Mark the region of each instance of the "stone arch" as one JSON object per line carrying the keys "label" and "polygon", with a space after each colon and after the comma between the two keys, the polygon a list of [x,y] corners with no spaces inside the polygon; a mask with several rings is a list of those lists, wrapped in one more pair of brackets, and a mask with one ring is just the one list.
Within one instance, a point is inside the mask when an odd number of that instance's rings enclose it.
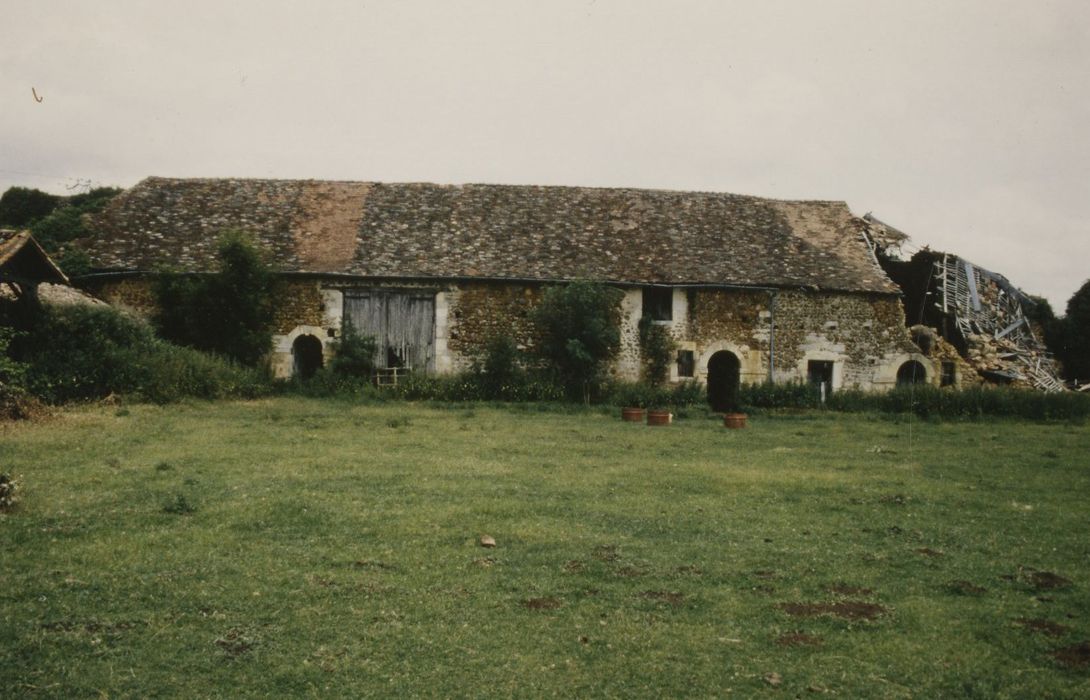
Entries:
{"label": "stone arch", "polygon": [[741,359],[734,353],[727,350],[720,350],[711,355],[707,363],[707,390],[708,400],[713,410],[723,412],[737,410],[737,404],[741,373]]}
{"label": "stone arch", "polygon": [[933,383],[935,375],[935,363],[921,353],[903,353],[887,357],[875,371],[873,385],[877,388],[891,388],[899,383],[899,372],[907,363],[916,362],[924,371],[917,383]]}
{"label": "stone arch", "polygon": [[900,365],[897,371],[896,378],[896,382],[898,386],[923,384],[928,382],[927,370],[918,360],[910,359]]}
{"label": "stone arch", "polygon": [[301,334],[296,337],[292,344],[293,368],[293,376],[304,380],[312,377],[323,365],[323,346],[321,341],[315,336],[311,334]]}

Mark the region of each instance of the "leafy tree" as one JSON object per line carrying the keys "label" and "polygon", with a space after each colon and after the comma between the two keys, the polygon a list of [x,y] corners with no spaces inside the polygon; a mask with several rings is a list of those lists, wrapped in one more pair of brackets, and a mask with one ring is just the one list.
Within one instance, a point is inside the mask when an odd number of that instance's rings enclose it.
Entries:
{"label": "leafy tree", "polygon": [[30,223],[30,229],[35,238],[50,255],[64,252],[67,244],[75,240],[89,237],[92,233],[84,220],[84,215],[100,211],[121,189],[104,187],[94,189],[85,194],[75,195],[65,199],[47,215]]}
{"label": "leafy tree", "polygon": [[1081,383],[1090,382],[1090,280],[1087,280],[1072,296],[1067,303],[1065,316],[1060,320],[1057,345],[1055,351],[1063,366],[1065,377],[1070,380],[1077,380]]}
{"label": "leafy tree", "polygon": [[538,351],[557,373],[560,382],[571,396],[581,395],[584,401],[589,401],[591,393],[599,387],[606,374],[609,361],[615,357],[620,347],[620,302],[623,296],[621,291],[596,282],[578,281],[566,285],[550,287],[546,290],[540,303],[533,311],[532,318],[539,335]]}
{"label": "leafy tree", "polygon": [[649,316],[645,316],[640,319],[638,330],[644,379],[653,386],[660,386],[668,380],[670,366],[673,354],[676,349],[676,344],[672,336],[664,325],[656,324]]}
{"label": "leafy tree", "polygon": [[10,187],[0,198],[0,226],[16,228],[23,228],[33,221],[43,218],[52,212],[62,200],[60,196],[49,194],[36,189],[20,187]]}
{"label": "leafy tree", "polygon": [[161,336],[175,343],[228,357],[245,365],[254,366],[265,357],[271,347],[271,335],[274,318],[274,278],[255,247],[241,235],[228,233],[219,244],[219,271],[210,275],[195,275],[161,274],[154,289],[159,309],[155,322]]}

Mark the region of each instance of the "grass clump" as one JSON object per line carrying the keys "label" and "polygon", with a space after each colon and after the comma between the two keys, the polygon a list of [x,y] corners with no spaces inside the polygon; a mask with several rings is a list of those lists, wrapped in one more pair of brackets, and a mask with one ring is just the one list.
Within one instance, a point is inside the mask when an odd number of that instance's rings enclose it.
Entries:
{"label": "grass clump", "polygon": [[197,508],[184,494],[178,493],[166,500],[161,507],[164,513],[175,515],[188,515],[196,512]]}

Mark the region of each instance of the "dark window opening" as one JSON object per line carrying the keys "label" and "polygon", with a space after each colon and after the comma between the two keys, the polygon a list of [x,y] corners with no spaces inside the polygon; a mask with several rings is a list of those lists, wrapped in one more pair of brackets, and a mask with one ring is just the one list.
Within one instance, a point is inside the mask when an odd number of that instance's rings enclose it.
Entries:
{"label": "dark window opening", "polygon": [[678,376],[690,378],[694,376],[695,365],[694,354],[692,350],[679,350],[677,356],[677,366]]}
{"label": "dark window opening", "polygon": [[952,361],[942,361],[941,387],[956,385],[956,363]]}
{"label": "dark window opening", "polygon": [[310,379],[323,365],[323,351],[321,341],[313,335],[305,334],[296,338],[292,345],[293,363],[293,374],[302,379]]}
{"label": "dark window opening", "polygon": [[918,361],[908,361],[901,365],[897,373],[897,386],[920,384],[926,382],[926,372],[924,367]]}
{"label": "dark window opening", "polygon": [[672,289],[667,287],[646,287],[642,289],[643,316],[655,321],[672,321]]}
{"label": "dark window opening", "polygon": [[824,384],[826,393],[831,393],[832,389],[834,361],[826,361],[810,360],[807,367],[808,381],[811,385],[818,386]]}

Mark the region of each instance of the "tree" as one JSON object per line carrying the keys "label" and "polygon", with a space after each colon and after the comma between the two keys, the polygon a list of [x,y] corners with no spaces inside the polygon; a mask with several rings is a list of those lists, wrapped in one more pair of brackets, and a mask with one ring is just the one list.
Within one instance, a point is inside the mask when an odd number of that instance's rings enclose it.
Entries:
{"label": "tree", "polygon": [[1065,316],[1060,319],[1056,353],[1063,366],[1065,377],[1070,380],[1077,380],[1081,383],[1090,382],[1090,280],[1087,280],[1072,296],[1067,303]]}
{"label": "tree", "polygon": [[271,347],[271,336],[274,318],[274,280],[271,272],[252,243],[239,234],[228,232],[221,241],[218,249],[219,268],[216,273],[204,276],[162,273],[154,288],[159,310],[155,320],[159,334],[166,339],[179,344],[231,358],[245,365],[254,366],[265,357]]}
{"label": "tree", "polygon": [[605,375],[609,361],[615,357],[620,347],[620,302],[623,297],[622,291],[597,283],[579,280],[569,284],[547,288],[540,303],[531,314],[539,335],[538,352],[554,368],[560,382],[571,396],[581,395],[584,401],[588,401],[593,390],[597,389]]}
{"label": "tree", "polygon": [[24,228],[29,224],[50,214],[62,200],[60,196],[49,194],[36,189],[20,187],[10,187],[0,198],[0,227]]}

